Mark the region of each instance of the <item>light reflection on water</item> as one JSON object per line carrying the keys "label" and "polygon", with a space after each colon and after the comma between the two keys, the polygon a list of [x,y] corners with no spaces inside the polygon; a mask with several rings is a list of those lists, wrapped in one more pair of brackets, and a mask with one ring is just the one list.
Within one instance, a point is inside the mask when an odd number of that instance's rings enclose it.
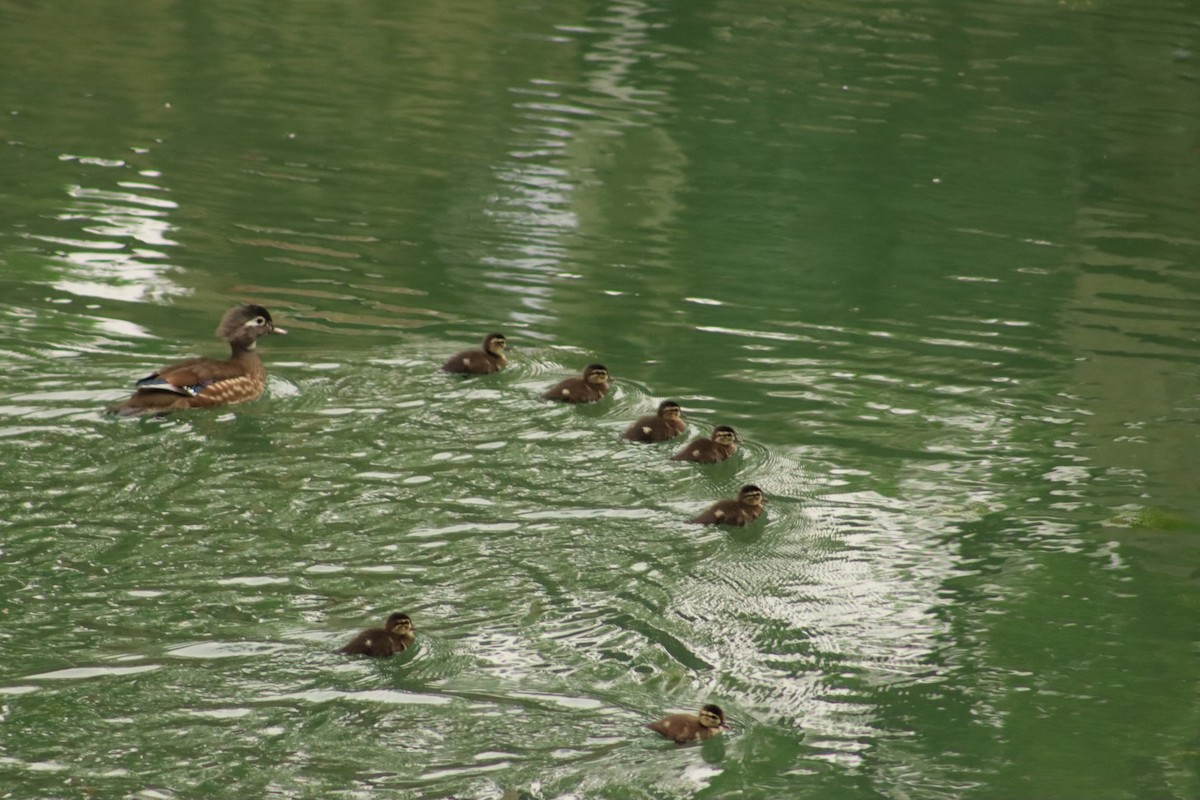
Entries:
{"label": "light reflection on water", "polygon": [[[176,202],[147,194],[162,188],[152,183],[120,181],[117,185],[126,191],[118,191],[78,186],[67,187],[67,195],[74,201],[68,209],[57,216],[57,221],[79,226],[79,232],[97,238],[87,239],[31,234],[30,239],[61,247],[63,277],[53,282],[54,288],[75,296],[135,302],[161,302],[188,291],[173,282],[168,275],[179,268],[165,261],[167,254],[162,248],[178,245],[168,235],[172,227],[167,218],[177,207]],[[125,162],[110,162],[100,166],[128,168]],[[83,163],[98,164],[97,159],[79,159]]]}

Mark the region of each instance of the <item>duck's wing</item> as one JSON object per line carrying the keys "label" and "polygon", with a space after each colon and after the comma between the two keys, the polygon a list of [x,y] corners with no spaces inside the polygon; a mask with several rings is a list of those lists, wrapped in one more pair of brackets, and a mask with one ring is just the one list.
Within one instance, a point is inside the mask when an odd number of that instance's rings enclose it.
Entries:
{"label": "duck's wing", "polygon": [[241,376],[243,371],[239,364],[203,357],[198,357],[179,362],[159,370],[135,383],[139,390],[165,391],[192,397],[197,396],[204,388],[220,381]]}
{"label": "duck's wing", "polygon": [[387,640],[387,634],[380,630],[370,629],[361,632],[355,636],[345,645],[335,652],[345,655],[364,655],[373,656],[377,654],[377,639]]}
{"label": "duck's wing", "polygon": [[723,500],[714,504],[698,516],[690,520],[691,523],[707,525],[724,524],[737,524],[732,519],[738,510],[737,501]]}
{"label": "duck's wing", "polygon": [[672,456],[671,460],[676,461],[706,462],[716,460],[713,456],[713,444],[711,440],[704,438],[697,438],[688,443],[685,447]]}
{"label": "duck's wing", "polygon": [[656,418],[649,416],[643,416],[638,419],[628,427],[624,433],[622,438],[630,441],[647,442],[653,442],[655,431],[654,423]]}
{"label": "duck's wing", "polygon": [[559,382],[546,391],[542,396],[542,399],[547,400],[563,402],[572,402],[574,398],[574,389],[575,383],[580,379],[570,378]]}

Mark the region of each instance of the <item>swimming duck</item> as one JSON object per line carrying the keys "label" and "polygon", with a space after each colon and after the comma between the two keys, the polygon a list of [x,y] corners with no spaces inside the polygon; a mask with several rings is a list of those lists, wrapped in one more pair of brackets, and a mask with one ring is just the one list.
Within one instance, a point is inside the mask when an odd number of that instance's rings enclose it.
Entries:
{"label": "swimming duck", "polygon": [[262,394],[266,380],[265,369],[256,350],[257,339],[268,334],[286,334],[287,330],[275,326],[269,312],[260,305],[244,304],[230,309],[224,316],[215,334],[230,343],[231,355],[225,361],[204,357],[192,358],[167,366],[136,382],[137,390],[130,398],[109,408],[107,412],[125,416],[144,414],[160,414],[179,409],[217,406],[254,400]]}
{"label": "swimming duck", "polygon": [[682,433],[687,429],[682,417],[682,411],[680,406],[676,401],[666,400],[659,404],[656,415],[649,415],[641,417],[628,428],[623,435],[623,439],[641,442],[659,442],[668,440]]}
{"label": "swimming duck", "polygon": [[387,657],[403,651],[414,643],[414,628],[410,617],[403,613],[393,613],[387,619],[383,628],[371,628],[361,631],[336,653],[348,655],[364,655],[374,657]]}
{"label": "swimming duck", "polygon": [[713,704],[703,705],[697,715],[679,713],[670,715],[646,726],[664,737],[680,744],[708,739],[721,733],[721,731],[728,728],[724,721],[724,714],[721,708]]}
{"label": "swimming duck", "polygon": [[506,337],[499,333],[490,333],[483,339],[482,349],[462,351],[449,358],[442,367],[443,372],[480,375],[498,372],[505,367],[507,360],[504,352],[507,345]]}
{"label": "swimming duck", "polygon": [[762,490],[755,485],[745,485],[739,491],[737,499],[724,499],[714,504],[701,514],[688,521],[696,524],[743,526],[757,519],[762,513],[764,500]]}
{"label": "swimming duck", "polygon": [[607,368],[599,364],[590,364],[584,370],[581,377],[569,378],[557,383],[542,395],[542,399],[570,403],[585,403],[596,402],[605,396],[609,388],[608,381],[609,376]]}
{"label": "swimming duck", "polygon": [[684,461],[700,463],[715,463],[729,458],[736,450],[737,435],[733,428],[728,426],[716,426],[710,438],[700,437],[693,440],[670,458],[674,461]]}

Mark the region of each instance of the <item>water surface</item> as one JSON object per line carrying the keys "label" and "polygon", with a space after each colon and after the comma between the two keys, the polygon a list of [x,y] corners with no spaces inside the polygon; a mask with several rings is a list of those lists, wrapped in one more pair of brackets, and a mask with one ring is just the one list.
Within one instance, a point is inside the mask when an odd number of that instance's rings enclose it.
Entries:
{"label": "water surface", "polygon": [[[1193,798],[1200,794],[1197,686],[1200,382],[1198,18],[1188,2],[462,3],[398,9],[383,3],[7,4],[0,9],[0,375],[0,780],[8,797],[841,798]],[[157,365],[221,348],[210,335],[224,309],[244,299],[265,304],[293,334],[264,341],[268,394],[254,404],[153,420],[114,420],[98,413]],[[666,460],[676,446],[622,443],[623,427],[668,396],[684,405],[692,437],[730,423],[744,440],[731,462],[702,468]],[[334,656],[338,644],[397,609],[414,616],[419,646],[383,663]],[[703,746],[679,748],[652,738],[644,723],[710,701],[723,705],[735,730]],[[743,530],[696,529],[684,520],[750,481],[770,497],[767,519]],[[470,381],[438,373],[441,361],[497,329],[515,346],[506,372]],[[549,406],[539,392],[594,360],[613,371],[614,392],[591,408]]]}

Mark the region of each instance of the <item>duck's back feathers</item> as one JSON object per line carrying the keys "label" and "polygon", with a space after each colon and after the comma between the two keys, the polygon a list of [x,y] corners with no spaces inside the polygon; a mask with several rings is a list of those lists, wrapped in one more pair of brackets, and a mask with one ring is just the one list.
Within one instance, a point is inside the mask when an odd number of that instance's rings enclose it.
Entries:
{"label": "duck's back feathers", "polygon": [[599,401],[605,394],[607,389],[601,390],[586,383],[580,378],[570,378],[559,382],[553,386],[542,395],[541,399],[569,403],[585,403]]}
{"label": "duck's back feathers", "polygon": [[608,370],[601,364],[591,364],[585,368],[581,377],[568,378],[554,385],[540,397],[545,400],[577,404],[595,402],[603,398],[607,393],[609,388],[608,379]]}
{"label": "duck's back feathers", "polygon": [[696,524],[738,526],[744,526],[756,520],[763,513],[763,492],[758,486],[748,484],[742,487],[737,498],[721,500],[713,504],[699,515],[688,521]]}
{"label": "duck's back feathers", "polygon": [[336,652],[345,655],[363,655],[373,657],[387,657],[403,651],[412,645],[414,641],[412,621],[408,614],[394,613],[386,620],[384,627],[370,628],[362,631]]}
{"label": "duck's back feathers", "polygon": [[388,657],[406,649],[412,644],[413,636],[404,637],[390,633],[382,628],[372,628],[361,632],[336,652],[345,655],[362,655],[372,657]]}
{"label": "duck's back feathers", "polygon": [[709,525],[717,524],[722,525],[743,526],[754,520],[761,512],[761,508],[756,512],[751,512],[746,509],[736,500],[729,499],[716,502],[699,515],[691,519],[690,523]]}
{"label": "duck's back feathers", "polygon": [[670,458],[674,461],[683,461],[699,463],[714,463],[727,459],[732,452],[729,448],[725,448],[708,438],[700,437],[693,440]]}
{"label": "duck's back feathers", "polygon": [[224,361],[208,358],[194,358],[172,364],[136,382],[137,392],[127,400],[112,407],[108,411],[121,415],[161,412],[194,407],[201,408],[250,401],[258,398],[265,388],[266,376],[262,363],[255,351],[243,351]]}
{"label": "duck's back feathers", "polygon": [[672,461],[683,461],[699,463],[715,463],[729,458],[737,449],[737,434],[733,428],[725,425],[715,427],[711,436],[694,439],[672,457]]}
{"label": "duck's back feathers", "polygon": [[655,415],[648,415],[641,417],[626,429],[622,438],[632,441],[649,443],[666,441],[685,432],[686,424],[678,412],[678,404],[664,404],[668,410],[664,414],[664,409],[660,407],[659,413]]}
{"label": "duck's back feathers", "polygon": [[490,355],[480,350],[471,350],[458,353],[448,359],[442,367],[444,372],[459,374],[473,374],[478,375],[499,372],[503,365]]}
{"label": "duck's back feathers", "polygon": [[698,715],[679,713],[669,715],[646,726],[662,736],[679,744],[706,740],[720,733],[722,728],[720,724],[715,727],[705,726]]}
{"label": "duck's back feathers", "polygon": [[503,334],[493,333],[486,336],[481,349],[462,351],[449,358],[442,366],[442,371],[458,374],[491,374],[502,370],[508,362],[504,353],[507,343],[506,338]]}

